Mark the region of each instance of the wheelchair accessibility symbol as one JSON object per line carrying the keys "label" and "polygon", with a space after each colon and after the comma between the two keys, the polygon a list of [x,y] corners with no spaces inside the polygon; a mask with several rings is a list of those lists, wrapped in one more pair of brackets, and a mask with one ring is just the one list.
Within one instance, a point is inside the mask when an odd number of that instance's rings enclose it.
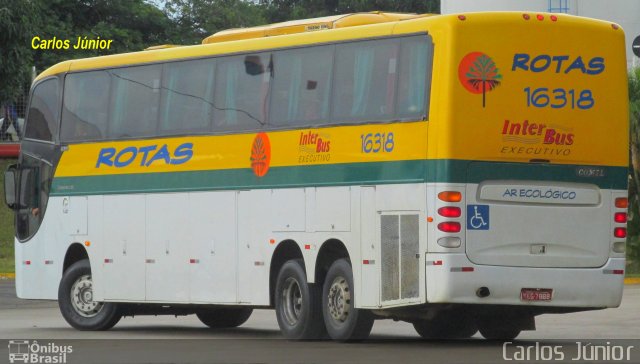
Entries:
{"label": "wheelchair accessibility symbol", "polygon": [[467,205],[467,230],[489,230],[490,223],[489,216],[489,205]]}

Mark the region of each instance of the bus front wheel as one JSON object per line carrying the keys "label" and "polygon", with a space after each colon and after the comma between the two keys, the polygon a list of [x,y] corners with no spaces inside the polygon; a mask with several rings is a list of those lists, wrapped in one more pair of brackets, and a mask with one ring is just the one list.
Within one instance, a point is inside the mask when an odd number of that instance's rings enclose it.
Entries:
{"label": "bus front wheel", "polygon": [[292,340],[311,340],[322,339],[326,332],[322,318],[321,303],[321,291],[317,285],[307,283],[303,260],[295,259],[286,262],[282,267],[277,278],[275,294],[275,307],[277,320],[281,331],[286,338]]}
{"label": "bus front wheel", "polygon": [[93,287],[90,264],[88,260],[84,259],[73,264],[64,273],[59,287],[58,296],[58,301],[60,310],[65,320],[73,327],[79,330],[107,330],[113,327],[121,318],[117,305],[113,303],[98,302],[93,300]]}
{"label": "bus front wheel", "polygon": [[352,266],[347,259],[339,259],[332,264],[327,273],[323,287],[323,315],[325,324],[329,335],[333,340],[342,341],[354,341],[366,339],[369,335],[374,322],[374,317],[368,310],[355,309],[354,298]]}
{"label": "bus front wheel", "polygon": [[248,320],[252,313],[253,309],[249,308],[220,308],[218,309],[214,309],[198,312],[196,315],[201,322],[211,328],[230,328],[237,327],[243,324]]}

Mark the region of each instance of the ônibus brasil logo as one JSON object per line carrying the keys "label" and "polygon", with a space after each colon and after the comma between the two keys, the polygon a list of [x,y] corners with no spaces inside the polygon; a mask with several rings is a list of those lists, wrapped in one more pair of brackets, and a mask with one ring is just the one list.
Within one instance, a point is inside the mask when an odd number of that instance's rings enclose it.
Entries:
{"label": "\u00f4nibus brasil logo", "polygon": [[251,150],[251,167],[255,175],[259,177],[262,177],[267,174],[270,165],[271,153],[270,142],[268,137],[266,133],[261,132],[256,135],[254,139]]}
{"label": "\u00f4nibus brasil logo", "polygon": [[482,94],[482,104],[484,109],[486,102],[486,93],[493,90],[501,83],[502,77],[494,61],[487,55],[481,52],[471,52],[464,57],[460,62],[458,71],[460,81],[466,90],[474,94]]}

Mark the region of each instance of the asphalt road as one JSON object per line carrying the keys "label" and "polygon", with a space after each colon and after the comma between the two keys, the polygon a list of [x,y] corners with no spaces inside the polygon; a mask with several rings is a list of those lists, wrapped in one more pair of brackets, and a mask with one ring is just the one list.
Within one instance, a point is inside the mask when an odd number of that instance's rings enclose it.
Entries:
{"label": "asphalt road", "polygon": [[[280,336],[274,312],[270,310],[256,310],[248,322],[238,329],[212,330],[201,324],[195,316],[177,317],[169,316],[124,318],[114,329],[104,332],[81,332],[70,328],[59,313],[56,302],[20,300],[16,298],[13,280],[0,280],[0,342],[0,363],[8,362],[9,340],[37,340],[39,346],[72,345],[73,352],[64,357],[67,363],[172,363],[181,362],[210,363],[437,363],[494,363],[503,361],[503,343],[484,341],[479,334],[468,340],[446,341],[422,341],[410,324],[388,320],[376,321],[370,339],[362,343],[344,344],[329,342],[288,342]],[[640,363],[640,286],[626,286],[621,308],[560,315],[544,315],[537,318],[537,331],[523,332],[515,343],[507,347],[507,359],[518,353],[518,346],[531,347],[530,355],[546,352],[534,348],[537,342],[544,346],[559,346],[566,354],[561,362],[577,357],[577,341],[608,347],[633,345],[627,363]],[[604,360],[593,361],[585,362],[608,362]]]}

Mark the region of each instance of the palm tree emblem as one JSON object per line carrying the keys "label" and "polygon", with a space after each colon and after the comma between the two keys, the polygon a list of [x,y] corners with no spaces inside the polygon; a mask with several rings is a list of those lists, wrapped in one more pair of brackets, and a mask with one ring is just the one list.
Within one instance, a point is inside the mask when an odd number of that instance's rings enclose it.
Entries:
{"label": "palm tree emblem", "polygon": [[270,142],[268,137],[266,133],[261,132],[256,135],[254,139],[251,150],[251,157],[250,155],[251,167],[255,175],[259,177],[263,177],[268,172],[270,164],[271,155],[271,151]]}
{"label": "palm tree emblem", "polygon": [[469,92],[476,94],[482,93],[482,104],[484,109],[486,102],[486,93],[493,90],[501,84],[502,76],[494,61],[488,56],[481,52],[472,52],[465,56],[460,63],[459,68],[459,77],[462,84]]}

